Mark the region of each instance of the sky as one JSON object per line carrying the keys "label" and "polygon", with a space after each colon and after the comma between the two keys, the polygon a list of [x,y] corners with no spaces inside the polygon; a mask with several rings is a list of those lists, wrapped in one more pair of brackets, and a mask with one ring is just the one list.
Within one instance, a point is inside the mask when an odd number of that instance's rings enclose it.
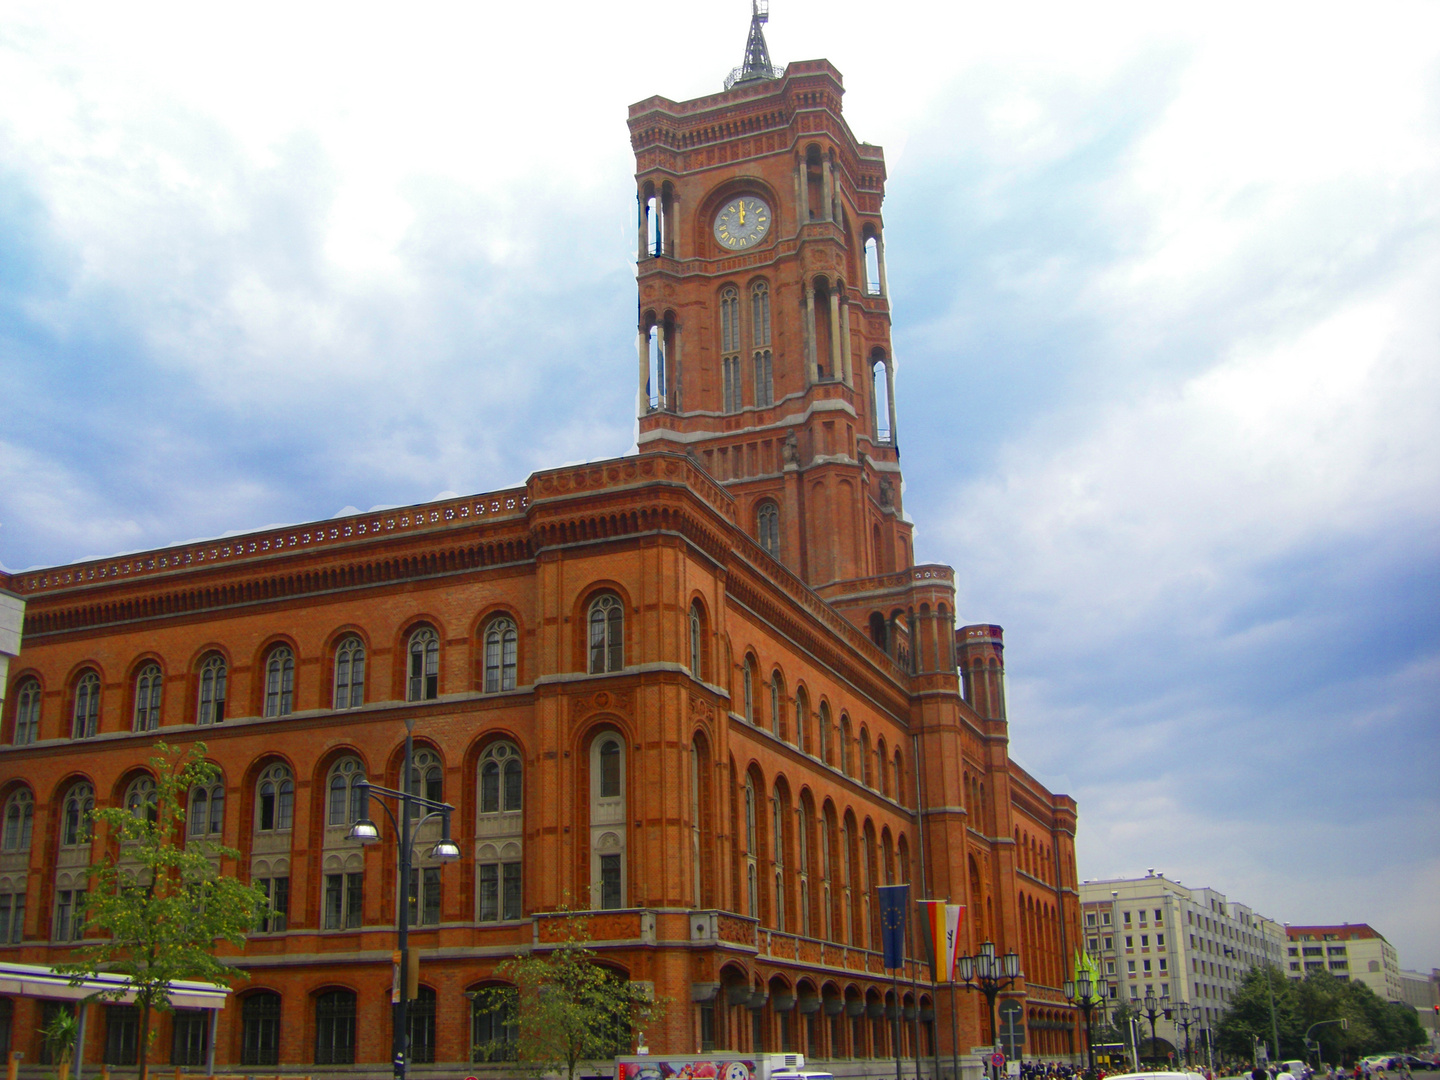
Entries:
{"label": "sky", "polygon": [[[1079,874],[1089,880],[1159,871],[1289,923],[1368,922],[1388,937],[1408,969],[1440,967],[1440,91],[1440,5],[1432,3],[872,3],[775,0],[766,34],[776,63],[826,56],[844,73],[846,116],[857,137],[887,150],[886,236],[905,498],[918,560],[956,566],[959,618],[1006,628],[1011,754],[1038,779],[1080,802]],[[627,453],[634,445],[634,165],[625,124],[627,105],[657,93],[678,100],[715,92],[742,56],[750,9],[744,0],[653,6],[590,4],[40,4],[11,0],[0,11],[0,563],[11,571],[521,483],[531,471]]]}

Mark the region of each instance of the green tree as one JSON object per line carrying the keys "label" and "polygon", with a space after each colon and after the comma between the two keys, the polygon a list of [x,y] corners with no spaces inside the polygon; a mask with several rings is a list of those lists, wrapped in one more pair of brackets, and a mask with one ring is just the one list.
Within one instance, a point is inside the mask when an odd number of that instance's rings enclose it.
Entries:
{"label": "green tree", "polygon": [[510,1021],[514,1044],[498,1038],[476,1050],[482,1056],[494,1060],[514,1054],[522,1068],[534,1074],[558,1072],[573,1080],[579,1063],[612,1058],[631,1051],[637,1030],[660,1019],[666,1002],[654,1000],[646,987],[633,983],[597,962],[585,918],[576,915],[564,921],[564,938],[548,952],[518,956],[500,965],[496,974],[513,985],[482,990],[475,996],[475,1007],[505,1015]]}
{"label": "green tree", "polygon": [[[1303,1037],[1307,1026],[1302,1020],[1297,984],[1288,979],[1273,965],[1250,968],[1235,991],[1230,1005],[1216,1026],[1216,1046],[1225,1054],[1241,1060],[1253,1060],[1255,1039],[1267,1045],[1277,1060],[1300,1058],[1304,1054]],[[1275,1020],[1280,1042],[1277,1055],[1273,1046],[1271,1008],[1272,994]]]}
{"label": "green tree", "polygon": [[[139,1013],[139,1063],[141,1080],[147,1076],[152,1012],[171,1010],[170,987],[175,980],[199,980],[228,984],[247,975],[213,955],[219,940],[241,947],[255,925],[267,900],[262,892],[218,872],[220,858],[238,858],[240,853],[199,837],[183,838],[189,791],[196,786],[213,784],[220,774],[217,766],[205,760],[206,746],[198,742],[186,756],[177,748],[158,741],[149,762],[154,775],[154,791],[127,807],[97,808],[92,817],[106,827],[110,850],[100,864],[91,868],[92,883],[84,909],[87,932],[101,935],[83,947],[72,962],[56,966],[78,985],[83,978],[104,972],[127,976]],[[126,989],[99,993],[97,998],[125,999]]]}

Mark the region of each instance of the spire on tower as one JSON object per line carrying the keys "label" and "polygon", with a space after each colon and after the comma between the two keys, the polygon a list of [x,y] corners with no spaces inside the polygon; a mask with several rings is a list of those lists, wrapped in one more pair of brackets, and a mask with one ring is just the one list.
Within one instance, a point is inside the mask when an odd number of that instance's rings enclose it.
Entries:
{"label": "spire on tower", "polygon": [[763,25],[768,22],[768,12],[769,0],[752,0],[752,16],[743,65],[732,71],[725,81],[724,88],[728,90],[740,82],[762,79],[779,79],[784,71],[772,65],[763,31]]}

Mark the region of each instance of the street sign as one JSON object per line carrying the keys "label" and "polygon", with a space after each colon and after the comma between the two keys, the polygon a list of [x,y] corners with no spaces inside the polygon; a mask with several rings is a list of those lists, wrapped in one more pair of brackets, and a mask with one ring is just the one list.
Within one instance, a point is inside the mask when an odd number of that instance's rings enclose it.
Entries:
{"label": "street sign", "polygon": [[990,1056],[990,1064],[997,1068],[1004,1068],[1006,1060],[1004,1053],[996,1052]]}

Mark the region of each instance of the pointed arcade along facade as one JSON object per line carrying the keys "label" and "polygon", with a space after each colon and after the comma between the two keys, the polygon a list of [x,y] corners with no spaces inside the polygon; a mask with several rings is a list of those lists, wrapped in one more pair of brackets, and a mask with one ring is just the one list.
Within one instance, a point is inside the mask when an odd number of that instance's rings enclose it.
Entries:
{"label": "pointed arcade along facade", "polygon": [[[1020,952],[1028,1057],[1080,1054],[1076,1015],[1060,993],[1076,950],[1075,803],[1048,791],[1008,759],[1000,627],[955,624],[953,570],[913,564],[910,524],[904,519],[882,216],[884,153],[855,139],[841,115],[841,75],[825,60],[771,68],[757,5],[745,62],[720,94],[682,103],[654,97],[630,108],[638,191],[638,455],[535,474],[520,488],[0,578],[27,606],[23,647],[10,669],[0,740],[0,960],[52,964],[74,948],[76,894],[109,841],[79,825],[90,802],[118,805],[143,782],[151,743],[205,741],[224,775],[214,790],[194,793],[190,827],[242,851],[227,871],[266,887],[274,912],[236,960],[251,975],[218,1025],[215,1056],[226,1071],[301,1070],[349,1062],[375,1076],[389,1073],[389,995],[398,885],[395,837],[365,848],[348,839],[356,779],[399,787],[405,724],[414,723],[416,789],[455,804],[459,865],[418,863],[411,944],[423,950],[411,1068],[447,1075],[505,1027],[473,1002],[506,956],[554,941],[557,909],[583,907],[604,959],[671,1002],[649,1045],[657,1051],[796,1049],[848,1075],[895,1051],[887,1010],[901,1009],[903,1053],[951,1056],[950,997],[913,964],[895,992],[881,962],[876,886],[892,882],[967,905],[961,948]],[[166,1018],[155,1057],[189,1062],[208,1035],[184,1017]],[[38,1061],[39,1004],[9,1001],[11,1047]],[[991,1040],[982,997],[959,993],[960,1054]],[[106,1026],[126,1021],[95,1006],[86,1062],[110,1054]]]}

